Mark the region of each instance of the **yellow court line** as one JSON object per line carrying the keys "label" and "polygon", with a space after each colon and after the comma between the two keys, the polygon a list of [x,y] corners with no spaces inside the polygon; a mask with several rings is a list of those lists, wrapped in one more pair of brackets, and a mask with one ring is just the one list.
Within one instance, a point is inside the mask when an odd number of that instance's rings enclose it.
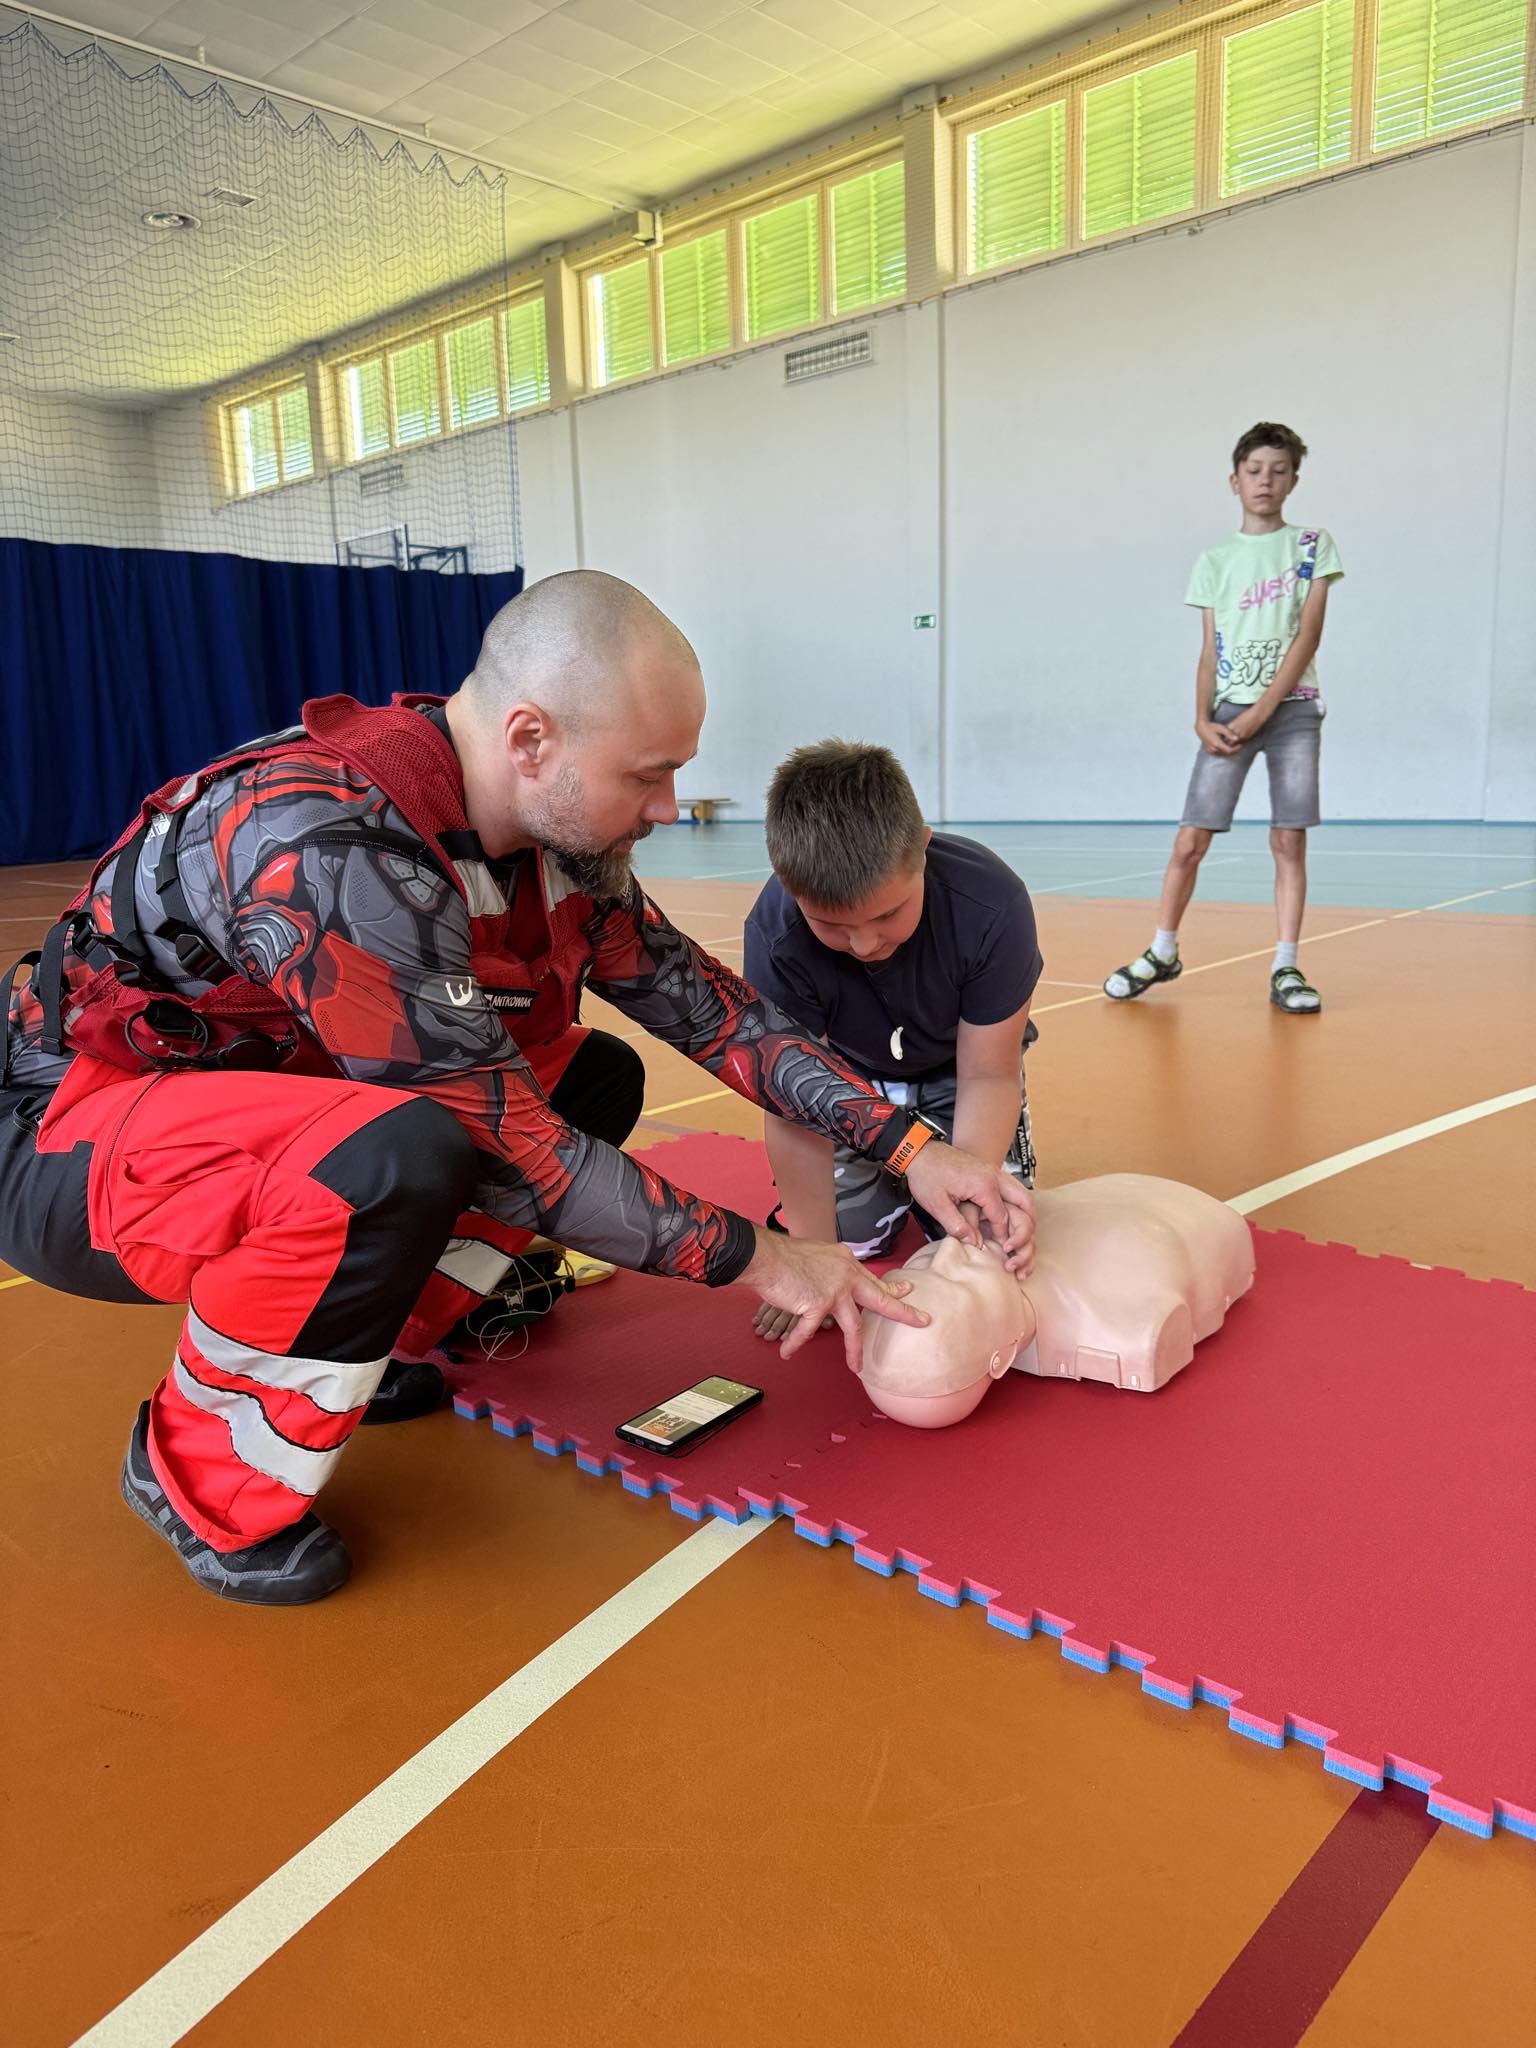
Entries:
{"label": "yellow court line", "polygon": [[666,1115],[670,1112],[728,1096],[735,1091],[727,1089],[716,1089],[693,1097],[663,1105],[648,1107],[642,1111],[642,1118]]}
{"label": "yellow court line", "polygon": [[[1430,911],[1456,905],[1509,889],[1532,886],[1536,881],[1536,876],[1450,899],[1424,907]],[[1396,913],[1397,916],[1425,914],[1421,912]]]}
{"label": "yellow court line", "polygon": [[583,1681],[774,1525],[753,1515],[739,1525],[711,1519],[556,1639],[393,1771],[226,1911],[78,2038],[74,2048],[171,2048],[315,1918]]}
{"label": "yellow court line", "polygon": [[[1508,889],[1531,886],[1536,881],[1535,876],[1527,880],[1499,885],[1484,890],[1395,913],[1385,913],[1379,917],[1305,937],[1298,943],[1304,946],[1376,927],[1386,922],[1402,920],[1492,895]],[[1253,951],[1184,969],[1182,979],[1273,954],[1274,946],[1272,942]],[[1101,989],[1096,996],[1084,996],[1042,1006],[1031,1011],[1036,1016],[1093,1001],[1103,996]]]}
{"label": "yellow court line", "polygon": [[24,1284],[30,1284],[30,1276],[20,1275],[15,1277],[0,1281],[0,1291],[17,1287]]}
{"label": "yellow court line", "polygon": [[1228,1199],[1228,1205],[1244,1216],[1354,1167],[1518,1105],[1536,1103],[1536,1086],[1526,1086],[1365,1142]]}

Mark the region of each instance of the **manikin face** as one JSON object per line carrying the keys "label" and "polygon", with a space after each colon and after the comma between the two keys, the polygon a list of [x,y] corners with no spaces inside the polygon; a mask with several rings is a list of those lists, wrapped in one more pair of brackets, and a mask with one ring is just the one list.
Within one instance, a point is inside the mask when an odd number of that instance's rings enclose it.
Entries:
{"label": "manikin face", "polygon": [[1230,480],[1230,487],[1240,500],[1245,516],[1257,520],[1278,520],[1286,500],[1296,485],[1299,477],[1289,454],[1278,448],[1262,446],[1250,451]]}
{"label": "manikin face", "polygon": [[920,859],[916,868],[898,871],[855,907],[833,909],[821,907],[802,897],[797,899],[798,908],[817,940],[831,951],[849,954],[861,962],[876,964],[888,959],[916,930],[923,913],[925,884],[924,865]]}
{"label": "manikin face", "polygon": [[697,753],[704,695],[696,672],[678,669],[673,675],[644,678],[631,697],[627,713],[566,735],[557,725],[540,750],[537,775],[523,802],[527,828],[550,851],[577,886],[598,897],[620,897],[628,888],[632,848],[658,825],[674,823],[679,815],[674,775]]}
{"label": "manikin face", "polygon": [[930,1324],[918,1329],[865,1313],[863,1380],[880,1406],[880,1395],[932,1399],[972,1388],[1007,1369],[1021,1343],[1033,1334],[1034,1318],[1017,1279],[1005,1270],[1000,1252],[992,1246],[975,1247],[948,1237],[919,1249],[899,1271],[912,1287],[907,1302],[929,1314]]}

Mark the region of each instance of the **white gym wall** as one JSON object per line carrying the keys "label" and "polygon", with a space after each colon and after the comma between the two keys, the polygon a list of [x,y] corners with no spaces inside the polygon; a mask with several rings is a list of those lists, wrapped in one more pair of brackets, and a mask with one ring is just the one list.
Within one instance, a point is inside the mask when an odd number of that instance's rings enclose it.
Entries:
{"label": "white gym wall", "polygon": [[[1330,709],[1324,803],[1331,818],[1526,818],[1536,815],[1536,233],[1536,139],[1527,125],[1282,197],[1201,226],[987,282],[873,323],[874,365],[786,389],[782,346],[603,396],[519,427],[525,554],[530,577],[580,563],[631,576],[675,614],[704,656],[712,707],[692,785],[737,796],[749,817],[782,750],[829,733],[885,739],[909,762],[926,807],[956,820],[1166,818],[1175,815],[1190,757],[1197,619],[1181,603],[1193,555],[1236,526],[1225,474],[1232,440],[1256,417],[1287,419],[1314,449],[1290,513],[1334,530],[1349,570],[1332,606],[1320,664]],[[913,614],[937,611],[938,631],[913,631]],[[1267,815],[1256,785],[1243,814]]]}

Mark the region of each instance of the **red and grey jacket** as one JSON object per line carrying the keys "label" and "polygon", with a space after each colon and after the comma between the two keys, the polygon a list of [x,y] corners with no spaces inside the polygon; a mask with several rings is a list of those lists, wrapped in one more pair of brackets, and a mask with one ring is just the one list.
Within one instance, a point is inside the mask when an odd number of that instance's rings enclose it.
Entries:
{"label": "red and grey jacket", "polygon": [[405,699],[379,710],[336,696],[305,705],[302,725],[242,748],[152,795],[45,942],[31,980],[9,1002],[9,1084],[45,1094],[68,1076],[70,1095],[130,1071],[195,1066],[341,1074],[423,1092],[453,1111],[475,1140],[485,1172],[478,1205],[508,1224],[539,1230],[626,1265],[715,1283],[735,1277],[752,1255],[751,1227],[563,1123],[535,1079],[539,1051],[571,1028],[585,985],[751,1100],[861,1152],[899,1164],[910,1121],[667,920],[634,884],[625,900],[600,903],[572,887],[551,855],[488,863],[465,817],[461,769],[436,699]]}

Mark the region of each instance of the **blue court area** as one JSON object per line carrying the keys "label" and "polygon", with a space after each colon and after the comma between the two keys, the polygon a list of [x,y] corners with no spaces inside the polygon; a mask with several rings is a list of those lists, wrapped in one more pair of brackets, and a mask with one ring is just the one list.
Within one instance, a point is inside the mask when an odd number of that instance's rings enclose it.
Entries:
{"label": "blue court area", "polygon": [[[1536,914],[1536,826],[1407,822],[1323,825],[1308,836],[1309,901],[1315,906],[1466,910],[1486,914]],[[978,840],[1001,854],[1037,895],[1067,894],[1156,900],[1175,826],[1170,824],[959,823],[944,828]],[[759,883],[770,874],[760,823],[718,823],[659,828],[637,853],[636,866],[647,877]],[[1200,868],[1199,900],[1266,903],[1273,895],[1273,867],[1264,823],[1242,823],[1218,839]]]}

